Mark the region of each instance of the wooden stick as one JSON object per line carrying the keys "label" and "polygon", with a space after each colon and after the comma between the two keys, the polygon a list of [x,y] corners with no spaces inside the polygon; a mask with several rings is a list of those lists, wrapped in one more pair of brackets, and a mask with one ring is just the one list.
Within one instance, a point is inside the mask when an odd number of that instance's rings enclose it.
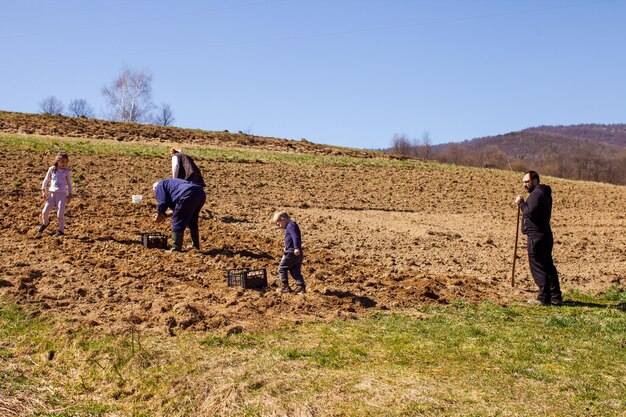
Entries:
{"label": "wooden stick", "polygon": [[516,255],[518,239],[519,231],[519,225],[521,208],[518,205],[517,216],[516,229],[515,238],[515,242],[513,258],[512,264],[511,283],[511,287],[514,287],[515,283],[514,279],[515,267],[516,259],[517,255]]}

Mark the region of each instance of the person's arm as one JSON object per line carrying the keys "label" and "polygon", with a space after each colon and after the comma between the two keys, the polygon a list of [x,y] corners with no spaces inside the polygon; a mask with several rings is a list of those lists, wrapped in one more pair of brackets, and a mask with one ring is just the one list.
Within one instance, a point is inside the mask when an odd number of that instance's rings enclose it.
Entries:
{"label": "person's arm", "polygon": [[72,198],[73,196],[73,190],[71,176],[71,171],[72,170],[68,169],[66,178],[67,184],[68,194],[68,198]]}
{"label": "person's arm", "polygon": [[160,214],[165,215],[166,212],[171,202],[171,199],[166,191],[164,187],[163,182],[160,182],[157,186],[155,190],[155,198],[158,204],[157,207],[157,213]]}
{"label": "person's arm", "polygon": [[290,225],[288,232],[294,245],[294,255],[298,256],[300,254],[301,248],[301,238],[298,227],[293,221]]}
{"label": "person's arm", "polygon": [[175,155],[173,155],[172,158],[172,178],[177,178],[180,166],[179,165],[179,158]]}
{"label": "person's arm", "polygon": [[542,216],[541,200],[542,194],[539,192],[532,192],[528,197],[526,201],[521,200],[519,206],[523,214],[532,221],[535,222]]}
{"label": "person's arm", "polygon": [[161,223],[165,220],[166,216],[166,211],[168,207],[168,197],[165,191],[162,183],[159,183],[155,190],[155,197],[158,203],[157,208],[157,212],[154,216],[154,221],[157,223]]}
{"label": "person's arm", "polygon": [[42,195],[45,199],[47,196],[47,190],[49,183],[51,179],[53,167],[49,168],[43,181],[41,189],[42,193]]}

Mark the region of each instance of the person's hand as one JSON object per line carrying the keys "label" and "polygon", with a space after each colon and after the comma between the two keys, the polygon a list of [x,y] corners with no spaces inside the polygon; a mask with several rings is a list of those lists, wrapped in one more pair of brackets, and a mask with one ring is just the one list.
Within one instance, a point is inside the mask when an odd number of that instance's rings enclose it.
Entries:
{"label": "person's hand", "polygon": [[165,220],[166,216],[164,214],[160,213],[156,213],[154,216],[154,222],[157,223],[161,223]]}
{"label": "person's hand", "polygon": [[296,248],[295,250],[294,248],[294,254],[295,256],[299,256],[300,254],[300,250]]}
{"label": "person's hand", "polygon": [[47,199],[47,194],[45,190],[41,190],[42,196],[44,199]]}
{"label": "person's hand", "polygon": [[73,194],[68,194],[67,199],[68,202],[74,197]]}
{"label": "person's hand", "polygon": [[515,199],[515,203],[519,206],[520,204],[524,202],[523,196],[522,198],[519,194]]}

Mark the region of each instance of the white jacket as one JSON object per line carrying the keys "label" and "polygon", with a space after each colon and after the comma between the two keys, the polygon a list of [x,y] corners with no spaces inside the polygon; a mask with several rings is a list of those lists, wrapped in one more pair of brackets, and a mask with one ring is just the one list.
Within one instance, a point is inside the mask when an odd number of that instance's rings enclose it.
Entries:
{"label": "white jacket", "polygon": [[49,168],[42,184],[42,192],[49,186],[48,191],[53,192],[61,192],[66,193],[72,195],[71,170],[67,168],[56,168],[53,166]]}

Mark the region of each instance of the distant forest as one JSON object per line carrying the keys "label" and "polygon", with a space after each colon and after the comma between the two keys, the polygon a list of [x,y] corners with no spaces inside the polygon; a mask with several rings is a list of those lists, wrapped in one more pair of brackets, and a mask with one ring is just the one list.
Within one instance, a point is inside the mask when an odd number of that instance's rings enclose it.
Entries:
{"label": "distant forest", "polygon": [[626,185],[626,124],[601,125],[597,124],[582,124],[569,126],[541,126],[497,136],[479,138],[458,143],[449,143],[438,145],[430,145],[427,140],[418,143],[401,136],[394,137],[389,152],[401,155],[435,160],[446,163],[479,167],[504,169],[522,172],[532,169],[544,175],[580,180],[584,180]]}

